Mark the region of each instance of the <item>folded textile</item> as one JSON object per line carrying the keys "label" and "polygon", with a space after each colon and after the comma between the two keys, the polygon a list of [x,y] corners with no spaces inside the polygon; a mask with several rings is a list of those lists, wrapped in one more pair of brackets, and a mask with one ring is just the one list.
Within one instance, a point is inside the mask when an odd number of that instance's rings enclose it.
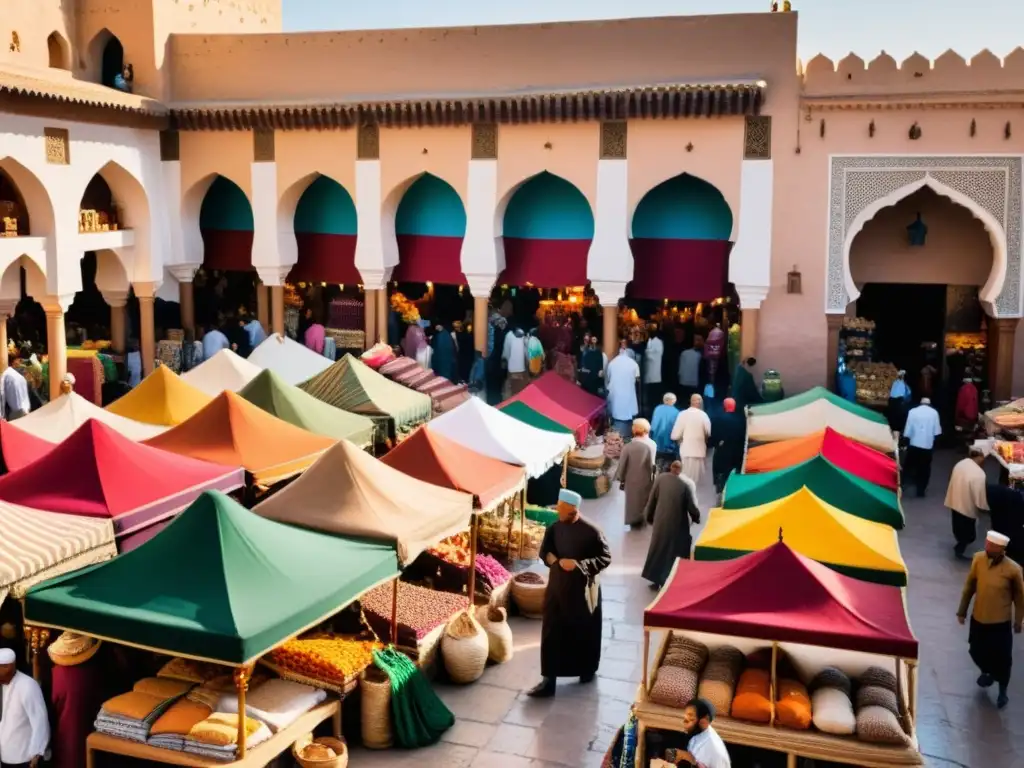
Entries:
{"label": "folded textile", "polygon": [[[321,703],[328,697],[326,691],[291,681],[279,679],[271,679],[247,697],[246,714],[263,722],[275,733],[287,727],[301,716]],[[225,699],[220,703],[224,712],[237,713],[237,699]]]}
{"label": "folded textile", "polygon": [[153,737],[166,734],[184,737],[188,735],[194,726],[206,719],[213,713],[213,708],[203,703],[194,702],[185,698],[178,700],[161,715],[153,724],[150,733]]}
{"label": "folded textile", "polygon": [[[217,712],[193,726],[188,735],[188,740],[205,745],[220,747],[225,747],[237,744],[239,724],[239,715]],[[264,725],[260,721],[245,716],[245,726],[247,738],[253,735]]]}
{"label": "folded textile", "polygon": [[[188,753],[220,760],[234,760],[237,753],[237,744],[215,745],[202,742],[191,738],[184,739],[182,751]],[[259,723],[257,729],[249,734],[247,730],[246,744],[247,750],[258,746],[271,738],[273,734],[265,724]]]}
{"label": "folded textile", "polygon": [[103,733],[120,738],[145,743],[148,735],[148,728],[141,726],[130,726],[107,720],[98,718],[94,723],[94,727],[97,732]]}
{"label": "folded textile", "polygon": [[164,699],[180,697],[193,687],[193,683],[185,681],[155,677],[138,680],[133,687],[134,692],[147,694]]}
{"label": "folded textile", "polygon": [[152,736],[147,740],[147,744],[154,747],[178,751],[183,751],[185,740],[183,736],[172,734],[162,734],[164,735]]}
{"label": "folded textile", "polygon": [[142,692],[132,691],[114,697],[103,703],[102,711],[110,715],[120,716],[131,719],[141,721],[145,720],[149,717],[166,701],[166,697],[162,697]]}

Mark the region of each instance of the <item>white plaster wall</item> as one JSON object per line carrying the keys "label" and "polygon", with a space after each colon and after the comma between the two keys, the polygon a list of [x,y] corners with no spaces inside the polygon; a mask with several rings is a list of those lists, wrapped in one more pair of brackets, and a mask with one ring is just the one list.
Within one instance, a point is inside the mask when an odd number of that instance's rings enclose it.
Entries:
{"label": "white plaster wall", "polygon": [[252,253],[252,263],[255,268],[266,267],[283,267],[293,265],[297,260],[297,248],[292,221],[284,221],[278,216],[279,204],[276,163],[255,163],[251,164],[252,209],[254,225],[254,235]]}
{"label": "white plaster wall", "polygon": [[471,160],[468,164],[467,203],[467,224],[461,251],[461,263],[463,272],[469,281],[473,295],[489,295],[490,288],[505,266],[502,232],[503,217],[499,215],[498,178],[498,162],[494,160]]}
{"label": "white plaster wall", "polygon": [[356,160],[356,178],[354,200],[357,213],[358,228],[355,263],[361,274],[367,289],[381,289],[399,259],[395,232],[394,211],[387,213],[384,209],[382,191],[381,164],[379,160]]}
{"label": "white plaster wall", "polygon": [[[130,280],[138,282],[160,282],[170,236],[157,132],[110,126],[67,122],[4,113],[0,119],[0,157],[9,157],[21,164],[43,184],[52,204],[54,221],[53,232],[42,233],[47,235],[45,272],[48,294],[65,297],[81,288],[80,265],[81,252],[78,233],[78,215],[82,194],[92,177],[111,162],[119,166],[107,179],[115,198],[121,204],[132,209],[133,191],[143,190],[141,207],[126,213],[130,218],[144,223],[136,234],[133,246],[118,249]],[[70,165],[47,164],[44,133],[46,127],[68,129]],[[29,211],[34,222],[40,218]]]}
{"label": "white plaster wall", "polygon": [[597,189],[594,215],[595,227],[594,236],[588,253],[587,278],[593,282],[629,283],[633,276],[633,260],[629,242],[630,221],[628,195],[628,160],[599,160],[597,170]]}
{"label": "white plaster wall", "polygon": [[735,286],[743,309],[757,309],[769,290],[771,279],[771,258],[774,170],[772,160],[746,160],[742,162],[738,235],[730,256],[729,279]]}

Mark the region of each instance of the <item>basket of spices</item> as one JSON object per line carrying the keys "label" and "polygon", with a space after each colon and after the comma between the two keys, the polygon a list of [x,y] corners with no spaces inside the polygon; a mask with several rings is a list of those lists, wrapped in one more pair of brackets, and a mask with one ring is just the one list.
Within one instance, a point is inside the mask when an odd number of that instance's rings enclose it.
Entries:
{"label": "basket of spices", "polygon": [[512,581],[511,591],[513,600],[523,616],[530,618],[541,618],[543,613],[543,607],[547,584],[546,578],[541,574],[531,571],[526,571],[515,576]]}

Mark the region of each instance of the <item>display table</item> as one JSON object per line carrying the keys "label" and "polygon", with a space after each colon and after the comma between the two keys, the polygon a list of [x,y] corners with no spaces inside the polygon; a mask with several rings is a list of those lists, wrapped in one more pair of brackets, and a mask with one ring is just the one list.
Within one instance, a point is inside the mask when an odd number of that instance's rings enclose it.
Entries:
{"label": "display table", "polygon": [[[799,757],[867,768],[890,768],[894,766],[917,766],[925,764],[917,746],[905,747],[869,744],[850,737],[835,736],[812,730],[802,731],[774,727],[769,725],[744,722],[723,716],[714,719],[714,729],[726,743],[787,754],[787,767],[795,768]],[[682,710],[653,703],[648,698],[643,685],[641,685],[633,708],[638,722],[638,739],[635,768],[648,768],[645,752],[645,733],[648,728],[679,731],[682,723]]]}
{"label": "display table", "polygon": [[173,750],[155,747],[97,732],[92,733],[87,740],[86,768],[95,768],[95,752],[103,752],[159,763],[196,768],[210,768],[214,766],[224,766],[232,768],[263,768],[280,754],[290,749],[297,740],[310,733],[321,723],[333,717],[333,737],[341,739],[341,701],[330,700],[307,712],[287,728],[273,735],[270,739],[247,751],[246,756],[233,762],[229,762]]}

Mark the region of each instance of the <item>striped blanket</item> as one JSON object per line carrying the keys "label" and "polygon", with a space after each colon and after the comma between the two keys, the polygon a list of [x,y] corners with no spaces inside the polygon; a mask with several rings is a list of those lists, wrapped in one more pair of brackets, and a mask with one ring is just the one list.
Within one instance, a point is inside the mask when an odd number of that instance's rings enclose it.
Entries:
{"label": "striped blanket", "polygon": [[446,412],[465,402],[469,395],[467,386],[456,384],[422,367],[410,357],[398,357],[382,366],[378,371],[394,381],[431,397],[433,402],[433,408],[436,413]]}

